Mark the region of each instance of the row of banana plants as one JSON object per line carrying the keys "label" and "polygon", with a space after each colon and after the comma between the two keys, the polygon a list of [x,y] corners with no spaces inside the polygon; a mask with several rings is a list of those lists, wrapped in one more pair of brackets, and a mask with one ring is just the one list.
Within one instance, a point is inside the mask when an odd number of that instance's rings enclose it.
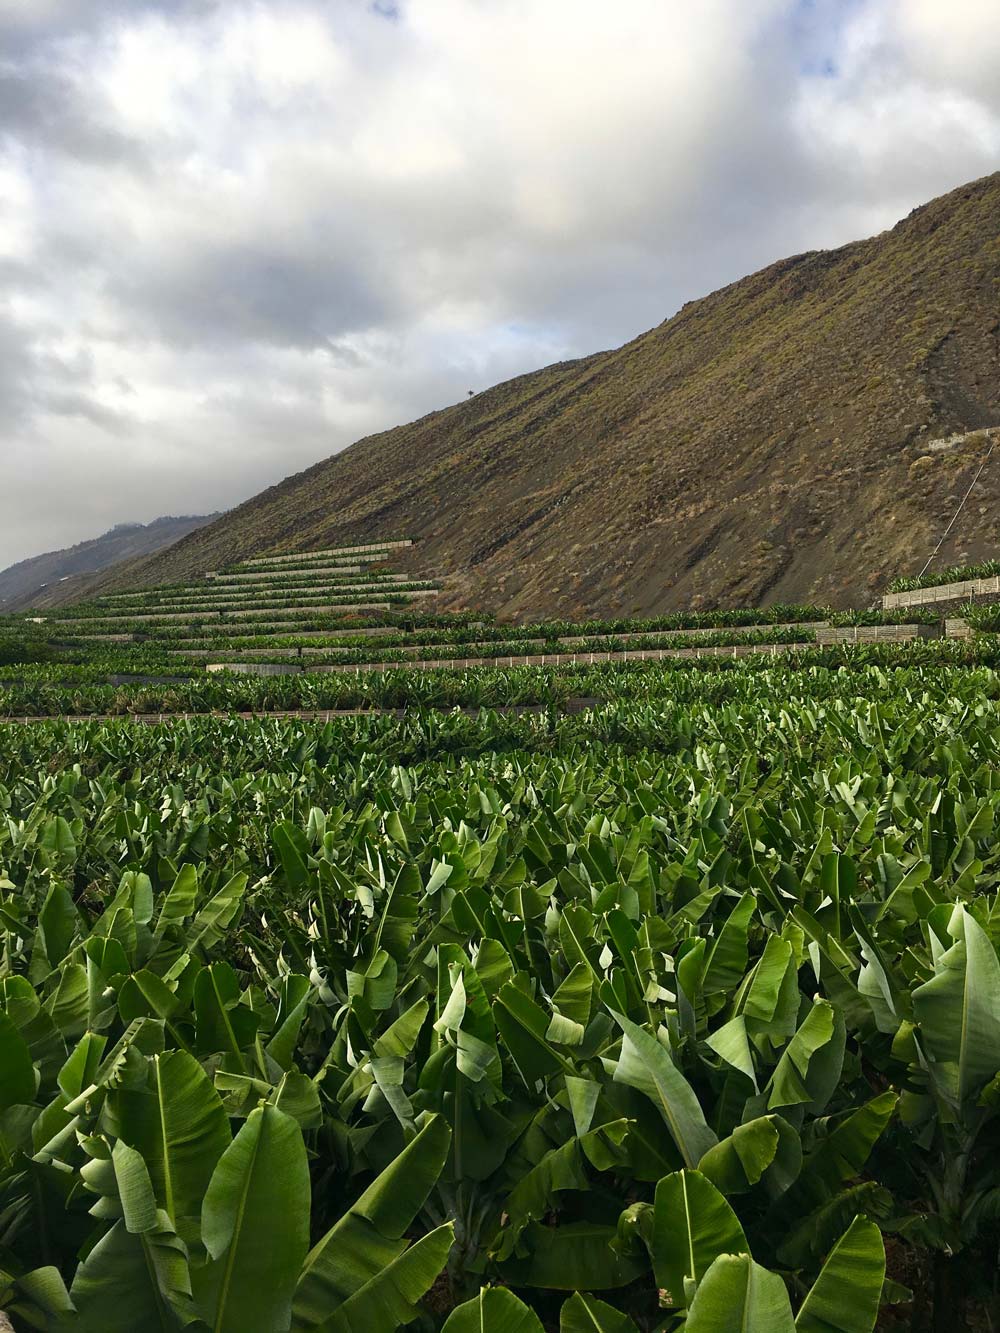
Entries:
{"label": "row of banana plants", "polygon": [[1000,573],[1000,561],[994,559],[980,562],[954,565],[941,569],[930,570],[918,576],[901,576],[891,581],[888,586],[889,592],[900,592],[916,590],[920,588],[983,578],[993,577]]}
{"label": "row of banana plants", "polygon": [[[309,656],[298,662],[304,670],[313,670],[316,666],[396,663],[403,664],[411,661],[480,658],[487,659],[551,654],[569,657],[627,651],[671,650],[755,644],[801,644],[815,642],[815,631],[806,625],[744,630],[725,630],[687,634],[675,631],[627,638],[571,638],[567,641],[513,637],[466,644],[458,648],[438,644],[392,647],[385,647],[381,640],[350,649],[330,645],[319,653],[314,647]],[[218,662],[240,662],[245,660],[239,649],[226,647],[212,653],[212,660]],[[255,652],[254,660],[285,662],[295,655],[287,650],[275,649],[273,658]]]}
{"label": "row of banana plants", "polygon": [[88,682],[60,684],[58,667],[32,674],[31,680],[0,683],[0,717],[235,711],[268,711],[301,709],[507,707],[537,705],[561,706],[571,699],[629,700],[686,698],[705,689],[700,680],[708,676],[713,690],[742,694],[746,679],[774,680],[782,693],[790,676],[800,673],[826,680],[840,672],[854,677],[901,677],[905,683],[916,671],[982,668],[988,677],[1000,662],[1000,644],[993,635],[966,640],[920,640],[904,644],[835,645],[783,651],[782,664],[775,669],[770,654],[744,659],[721,657],[539,666],[445,668],[424,672],[405,669],[265,677],[204,672],[184,680],[119,685]]}
{"label": "row of banana plants", "polygon": [[1000,720],[978,672],[935,679],[812,682],[790,673],[783,697],[746,672],[740,698],[633,710],[634,745],[620,746],[609,709],[605,737],[567,729],[549,754],[525,747],[456,759],[442,718],[438,754],[405,766],[371,748],[383,718],[316,727],[211,720],[157,733],[120,727],[5,729],[0,744],[0,1300],[21,1329],[348,1329],[869,1330],[897,1310],[920,1325],[961,1327],[964,1303],[985,1319],[995,1306],[1000,1147],[1000,991],[996,757]]}

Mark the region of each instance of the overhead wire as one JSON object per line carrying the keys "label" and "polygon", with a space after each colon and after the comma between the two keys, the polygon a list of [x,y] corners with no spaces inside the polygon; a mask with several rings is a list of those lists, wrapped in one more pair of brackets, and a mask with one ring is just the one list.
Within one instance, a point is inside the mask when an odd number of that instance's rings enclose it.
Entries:
{"label": "overhead wire", "polygon": [[917,577],[922,578],[936,557],[952,529],[988,462],[994,450],[997,440],[993,438],[986,454],[946,529],[940,537],[936,546],[928,558]]}

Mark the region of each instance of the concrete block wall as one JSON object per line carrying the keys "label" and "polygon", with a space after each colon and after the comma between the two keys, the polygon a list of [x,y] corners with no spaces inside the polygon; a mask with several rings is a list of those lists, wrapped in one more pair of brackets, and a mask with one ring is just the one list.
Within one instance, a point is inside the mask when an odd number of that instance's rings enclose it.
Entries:
{"label": "concrete block wall", "polygon": [[963,639],[973,637],[974,632],[968,621],[962,618],[947,618],[944,622],[944,633],[946,638],[953,639]]}
{"label": "concrete block wall", "polygon": [[956,605],[972,601],[1000,601],[1000,575],[991,577],[930,586],[903,592],[885,594],[882,599],[883,610],[888,611],[920,606],[929,606],[952,603]]}
{"label": "concrete block wall", "polygon": [[941,625],[906,624],[898,625],[827,627],[816,631],[816,642],[820,645],[828,645],[849,643],[906,642],[919,638],[939,638],[943,635]]}
{"label": "concrete block wall", "polygon": [[445,669],[513,668],[519,666],[535,666],[590,665],[613,662],[715,657],[738,658],[762,655],[777,657],[787,652],[810,649],[814,645],[808,641],[799,643],[761,644],[642,650],[628,650],[474,658],[448,658],[399,662],[371,662],[362,664],[317,666],[247,662],[205,664],[208,672],[231,671],[239,674],[262,675],[286,675],[299,674],[305,670],[315,674],[382,672],[404,670],[423,671]]}

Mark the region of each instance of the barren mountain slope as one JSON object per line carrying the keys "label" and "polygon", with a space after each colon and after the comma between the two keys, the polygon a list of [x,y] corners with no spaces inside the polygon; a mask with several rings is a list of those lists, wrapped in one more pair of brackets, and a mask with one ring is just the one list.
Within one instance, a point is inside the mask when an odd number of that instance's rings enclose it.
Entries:
{"label": "barren mountain slope", "polygon": [[[452,603],[488,606],[502,614],[654,611],[671,607],[815,598],[841,604],[868,599],[887,577],[921,565],[977,467],[982,441],[938,452],[926,446],[942,436],[1000,422],[1000,179],[1000,173],[960,188],[917,210],[888,233],[829,252],[811,252],[781,262],[685,307],[671,319],[619,349],[539,370],[415,422],[368,439],[261,494],[168,550],[103,580],[109,586],[181,579],[247,555],[403,534],[421,539],[414,556],[422,568],[450,574]],[[941,556],[997,552],[1000,449]]]}
{"label": "barren mountain slope", "polygon": [[209,516],[162,517],[147,524],[121,524],[98,537],[67,548],[22,560],[0,572],[0,611],[4,612],[34,606],[54,605],[79,595],[81,580],[97,572],[163,549],[220,516],[214,514]]}

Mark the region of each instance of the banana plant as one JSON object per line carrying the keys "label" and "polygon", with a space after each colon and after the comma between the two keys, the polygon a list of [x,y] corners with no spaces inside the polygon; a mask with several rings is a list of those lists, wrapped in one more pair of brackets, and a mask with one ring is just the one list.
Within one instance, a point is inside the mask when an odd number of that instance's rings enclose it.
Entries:
{"label": "banana plant", "polygon": [[[34,1327],[54,1333],[89,1333],[116,1328],[211,1329],[215,1333],[237,1333],[250,1327],[265,1333],[379,1333],[408,1323],[418,1314],[417,1304],[441,1272],[454,1238],[448,1223],[410,1243],[404,1236],[433,1185],[446,1155],[450,1131],[440,1120],[429,1120],[392,1166],[369,1187],[330,1231],[309,1250],[310,1179],[306,1149],[297,1121],[269,1103],[253,1109],[234,1138],[223,1148],[208,1086],[182,1087],[175,1079],[164,1093],[164,1125],[184,1132],[164,1136],[164,1154],[154,1178],[141,1151],[101,1133],[85,1136],[79,1178],[84,1191],[97,1197],[90,1211],[101,1227],[65,1289],[56,1269],[38,1270],[15,1278],[12,1310]],[[196,1217],[189,1212],[190,1190],[214,1156]],[[178,1232],[175,1216],[181,1217],[187,1241]]]}
{"label": "banana plant", "polygon": [[657,1185],[654,1203],[644,1217],[633,1209],[623,1220],[627,1232],[640,1237],[647,1246],[663,1304],[684,1316],[681,1326],[690,1333],[712,1333],[730,1329],[744,1333],[793,1332],[806,1333],[872,1333],[878,1313],[885,1273],[885,1252],[879,1227],[862,1216],[855,1217],[833,1245],[793,1319],[790,1295],[782,1275],[755,1263],[744,1228],[726,1198],[703,1173],[686,1169],[663,1178]]}
{"label": "banana plant", "polygon": [[[1000,1291],[994,1277],[983,1288],[980,1272],[996,1273],[997,1245],[993,1224],[1000,1213],[1000,966],[996,946],[978,916],[992,925],[992,913],[982,899],[970,910],[962,904],[938,906],[924,922],[928,952],[910,990],[903,993],[911,1019],[899,1017],[892,1045],[893,1056],[906,1067],[899,1111],[908,1136],[907,1161],[918,1171],[926,1190],[914,1211],[897,1222],[902,1234],[931,1246],[936,1255],[933,1301],[935,1329],[949,1328],[973,1291],[992,1305],[993,1319],[1000,1319]],[[876,1002],[889,1009],[893,1001],[892,988],[884,982]],[[904,975],[896,968],[894,989],[903,990]]]}

